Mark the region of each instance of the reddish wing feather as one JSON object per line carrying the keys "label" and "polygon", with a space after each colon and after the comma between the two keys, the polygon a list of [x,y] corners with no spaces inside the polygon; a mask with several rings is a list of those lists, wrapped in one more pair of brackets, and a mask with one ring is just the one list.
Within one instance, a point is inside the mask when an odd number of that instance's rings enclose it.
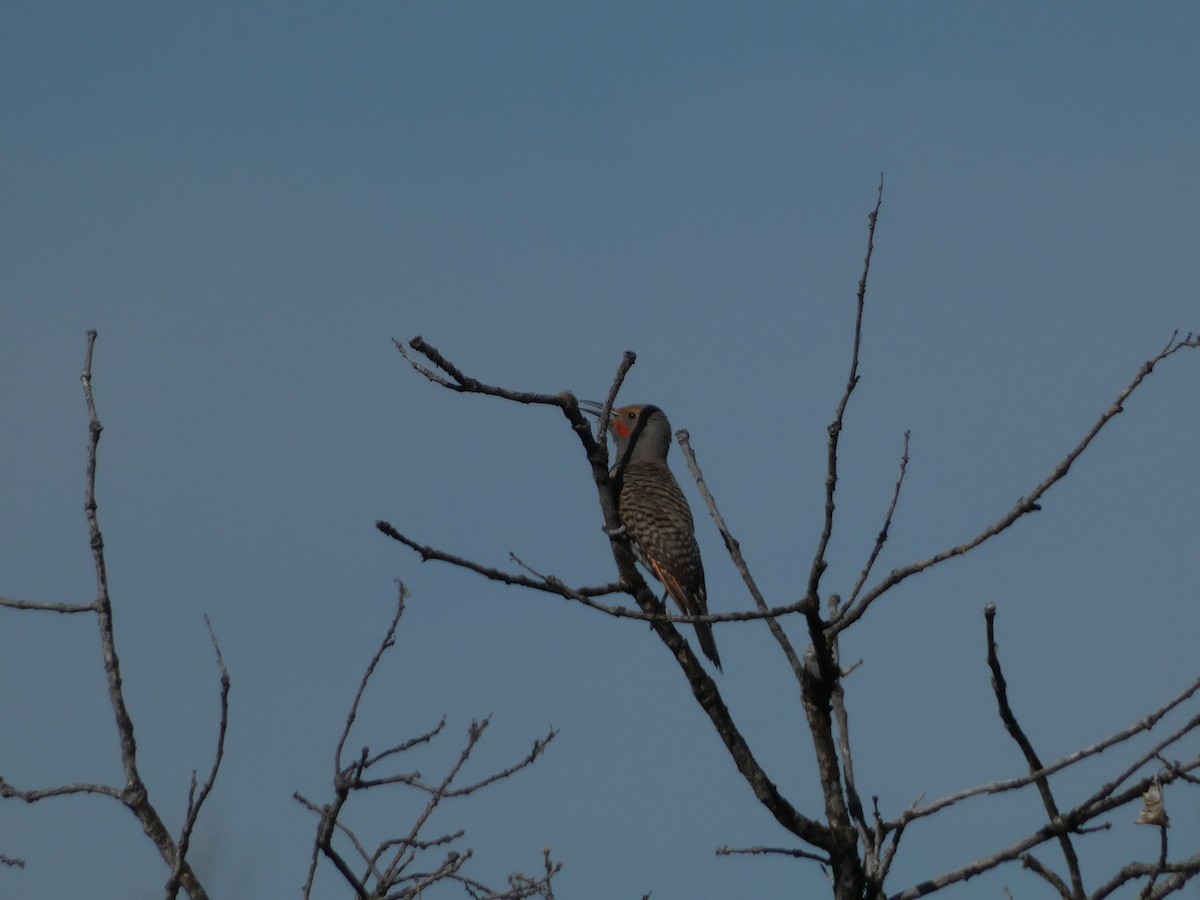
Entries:
{"label": "reddish wing feather", "polygon": [[657,561],[651,558],[649,561],[656,576],[663,585],[679,607],[683,615],[695,615],[702,614],[700,610],[692,608],[692,602],[677,580],[664,570]]}

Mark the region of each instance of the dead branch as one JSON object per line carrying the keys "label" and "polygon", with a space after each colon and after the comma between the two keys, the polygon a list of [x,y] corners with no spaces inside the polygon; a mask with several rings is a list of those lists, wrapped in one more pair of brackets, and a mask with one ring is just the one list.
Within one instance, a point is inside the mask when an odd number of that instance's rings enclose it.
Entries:
{"label": "dead branch", "polygon": [[[1083,877],[1072,838],[1109,827],[1100,817],[1140,796],[1149,781],[1133,779],[1146,762],[1200,726],[1198,715],[1082,803],[1062,813],[1048,782],[1052,775],[1150,728],[1200,687],[1199,683],[1136,725],[1050,765],[1043,764],[1012,710],[994,639],[994,607],[988,613],[988,658],[1001,719],[1026,758],[1029,775],[963,791],[920,809],[920,798],[897,821],[889,823],[876,810],[869,824],[855,779],[838,635],[861,618],[875,600],[907,578],[980,545],[1039,508],[1038,501],[1061,479],[1157,364],[1182,349],[1200,346],[1198,338],[1174,335],[1158,355],[1149,360],[1059,465],[1008,513],[969,541],[891,573],[864,591],[890,533],[907,469],[910,434],[906,432],[898,476],[880,531],[845,605],[832,594],[827,619],[822,618],[820,587],[835,523],[840,443],[850,399],[858,385],[866,293],[883,190],[881,178],[876,204],[869,217],[868,240],[859,286],[849,374],[828,433],[823,526],[802,599],[786,606],[768,607],[702,476],[686,430],[676,432],[680,446],[717,527],[757,609],[752,611],[692,616],[667,615],[640,573],[617,513],[617,500],[609,470],[605,427],[621,384],[635,358],[627,351],[600,411],[599,429],[594,434],[583,419],[573,395],[514,391],[475,380],[418,337],[408,344],[432,365],[416,362],[398,345],[411,365],[432,381],[460,393],[479,393],[519,402],[559,406],[586,452],[620,582],[600,588],[573,589],[557,576],[542,574],[510,553],[521,573],[504,572],[415,542],[381,521],[376,527],[428,559],[444,561],[500,582],[531,588],[579,602],[610,615],[647,620],[676,659],[698,703],[704,709],[757,798],[785,828],[818,851],[757,848],[739,852],[784,853],[829,864],[836,898],[879,897],[906,827],[911,822],[971,797],[1035,785],[1045,807],[1048,823],[1005,848],[894,895],[920,897],[1009,862],[1019,861],[1065,897],[1083,898]],[[783,797],[758,764],[724,704],[717,687],[674,627],[678,623],[736,621],[761,618],[765,620],[796,674],[815,751],[824,802],[823,821],[801,814]],[[1156,897],[1196,874],[1168,860],[1165,840],[1155,872],[1170,878],[1157,882],[1151,874],[1143,894]],[[803,614],[811,644],[801,657],[775,619],[795,613]],[[1067,862],[1070,883],[1057,875],[1031,852],[1049,841],[1057,841]],[[453,794],[446,781],[435,785],[407,775],[404,782],[438,800]],[[638,610],[612,606],[591,599],[619,589],[635,599]],[[1200,759],[1171,766],[1162,783],[1187,778],[1200,766]],[[393,866],[410,863],[411,854],[393,859]],[[473,730],[465,754],[478,737]]]}
{"label": "dead branch", "polygon": [[[910,431],[905,431],[903,438],[903,447],[899,470],[892,497],[882,525],[868,559],[845,605],[835,612],[839,614],[852,606],[863,588],[883,547],[887,540],[906,474],[909,456]],[[831,618],[836,621],[836,615]]]}
{"label": "dead branch", "polygon": [[719,856],[750,855],[783,855],[795,858],[812,860],[825,865],[829,864],[828,857],[797,848],[779,848],[759,846],[744,848],[735,848],[723,846],[715,849],[715,854]]}
{"label": "dead branch", "polygon": [[678,624],[693,624],[699,622],[715,622],[752,621],[777,618],[803,611],[808,604],[804,601],[761,610],[697,615],[681,615],[662,611],[661,607],[652,612],[600,603],[591,598],[628,591],[620,581],[597,586],[571,587],[556,576],[539,573],[514,553],[510,553],[510,558],[521,568],[529,572],[529,576],[503,571],[419,542],[399,532],[387,521],[379,520],[375,523],[378,531],[415,551],[425,561],[441,561],[504,584],[525,587],[573,600],[597,611],[616,618],[627,618],[650,622],[668,622]]}
{"label": "dead branch", "polygon": [[45,611],[67,614],[86,612],[95,612],[97,607],[95,603],[81,604],[59,604],[19,600],[0,597],[0,607],[22,610]]}
{"label": "dead branch", "polygon": [[[1086,824],[1099,818],[1110,811],[1140,800],[1143,793],[1157,779],[1165,786],[1178,778],[1174,772],[1145,777],[1119,793],[1107,793],[1102,799],[1089,798],[1033,833],[1020,839],[1008,847],[972,862],[958,869],[943,873],[922,883],[890,896],[890,900],[914,900],[993,869],[1005,863],[1020,859],[1032,849],[1067,832],[1082,833]],[[1181,773],[1200,769],[1200,756],[1191,763],[1180,768]],[[1188,732],[1200,725],[1200,716],[1188,725]],[[1200,874],[1199,868],[1186,877]],[[1179,739],[1177,734],[1164,743]]]}
{"label": "dead branch", "polygon": [[86,460],[85,512],[96,576],[97,592],[95,602],[85,605],[31,603],[26,601],[5,601],[2,605],[10,608],[49,611],[61,613],[94,612],[97,616],[108,694],[116,723],[125,783],[123,788],[97,784],[69,784],[45,789],[19,790],[0,778],[0,797],[20,799],[30,804],[47,798],[83,794],[96,794],[116,799],[135,816],[171,871],[167,889],[169,897],[175,897],[181,886],[193,900],[206,900],[208,895],[186,859],[190,835],[200,808],[215,779],[222,752],[227,718],[228,675],[218,653],[218,660],[222,673],[222,713],[217,759],[200,797],[196,799],[194,775],[187,819],[180,842],[176,843],[150,800],[148,790],[139,774],[134,726],[125,702],[113,623],[102,532],[99,523],[96,495],[97,451],[103,427],[98,416],[92,386],[92,365],[97,332],[88,331],[84,365],[81,377],[89,422],[89,437]]}
{"label": "dead branch", "polygon": [[883,194],[883,179],[881,174],[875,206],[868,219],[868,242],[863,268],[858,287],[855,324],[849,375],[833,420],[828,427],[827,466],[824,517],[823,527],[808,579],[807,596],[815,605],[818,601],[820,580],[827,566],[826,552],[833,533],[836,491],[838,480],[838,450],[846,412],[850,398],[859,381],[858,370],[862,339],[862,331],[868,278],[874,250],[874,237]]}
{"label": "dead branch", "polygon": [[[1041,772],[1044,767],[1030,740],[1017,720],[1008,698],[1006,681],[999,661],[994,630],[996,608],[994,603],[988,603],[985,607],[987,642],[987,661],[992,674],[992,681],[1001,719],[1007,731],[1019,747],[1025,757],[1031,773]],[[1083,886],[1078,857],[1068,832],[1062,831],[1057,836],[1069,869],[1072,889],[1068,892],[1059,892],[1065,897],[1083,897]],[[1060,820],[1060,813],[1045,775],[1034,776],[1036,784],[1049,820],[1053,822]]]}
{"label": "dead branch", "polygon": [[[397,606],[385,634],[361,677],[335,750],[334,802],[320,806],[296,792],[293,797],[319,817],[303,897],[312,897],[320,858],[326,857],[359,899],[372,900],[403,896],[411,897],[440,882],[453,881],[489,899],[551,897],[550,879],[560,869],[545,856],[546,876],[539,878],[523,876],[520,887],[498,893],[463,875],[461,869],[472,856],[471,851],[448,850],[434,866],[418,872],[415,867],[432,851],[455,844],[465,836],[462,830],[430,837],[422,834],[441,802],[468,796],[533,764],[557,734],[554,730],[534,742],[531,751],[518,762],[465,786],[457,784],[461,771],[487,729],[488,719],[470,724],[466,742],[456,761],[437,784],[424,783],[419,772],[393,773],[374,776],[369,774],[381,763],[418,746],[429,744],[444,731],[445,718],[431,729],[374,755],[364,746],[352,760],[346,761],[345,753],[365,692],[385,653],[395,645],[395,637],[409,594],[403,583],[397,582]],[[381,840],[373,852],[341,818],[353,793],[389,785],[403,785],[425,793],[428,799],[406,834]],[[336,834],[347,838],[357,858],[356,864],[334,844]],[[355,864],[363,866],[362,874],[355,873]]]}
{"label": "dead branch", "polygon": [[1162,897],[1181,888],[1186,882],[1200,873],[1200,852],[1174,863],[1163,861],[1161,855],[1159,861],[1154,863],[1132,862],[1122,867],[1111,879],[1090,895],[1090,900],[1103,900],[1128,882],[1140,878],[1153,878],[1158,875],[1171,874],[1177,876],[1172,879],[1167,879],[1155,889],[1151,888],[1143,892],[1142,896],[1148,899]]}
{"label": "dead branch", "polygon": [[1061,897],[1068,898],[1080,896],[1057,875],[1031,854],[1025,854],[1020,857],[1023,866],[1027,869],[1040,877],[1054,888]]}
{"label": "dead branch", "polygon": [[444,378],[412,358],[406,351],[402,343],[393,338],[394,345],[409,364],[428,379],[446,388],[457,392],[489,395],[524,404],[538,404],[564,407],[568,403],[574,403],[574,398],[563,394],[554,395],[535,392],[521,392],[486,384],[463,373],[434,347],[418,336],[409,341],[409,347],[424,356],[437,368],[449,375],[451,380]]}
{"label": "dead branch", "polygon": [[220,674],[220,710],[217,745],[212,766],[204,783],[197,795],[196,773],[193,771],[188,797],[185,819],[178,845],[177,863],[167,884],[166,890],[168,900],[174,900],[181,886],[182,868],[180,864],[186,858],[190,845],[191,837],[201,809],[213,788],[223,759],[228,725],[229,695],[231,687],[231,680],[215,632],[207,615],[204,619],[213,647],[216,661]]}
{"label": "dead branch", "polygon": [[1017,778],[981,785],[951,794],[922,808],[912,807],[895,822],[887,825],[888,829],[901,827],[911,821],[931,815],[967,799],[978,796],[1005,792],[1027,786],[1035,782],[1037,778],[1051,775],[1091,756],[1096,755],[1145,731],[1151,730],[1163,717],[1193,696],[1200,688],[1200,679],[1197,679],[1183,692],[1134,724],[1088,747],[1076,751],[1035,773]]}
{"label": "dead branch", "polygon": [[858,370],[867,287],[874,250],[874,237],[883,195],[883,179],[881,174],[876,203],[868,218],[868,242],[856,298],[856,314],[849,375],[832,423],[828,427],[826,487],[822,532],[810,568],[804,599],[807,605],[803,612],[811,643],[806,655],[811,654],[814,665],[804,667],[801,674],[801,697],[814,748],[831,839],[829,850],[836,898],[841,900],[860,897],[869,885],[857,843],[864,826],[861,805],[857,793],[844,788],[845,762],[840,757],[834,734],[833,697],[840,685],[841,675],[836,657],[836,632],[827,629],[820,607],[820,581],[827,567],[826,553],[833,534],[836,492],[839,475],[838,450],[848,404],[859,379]]}
{"label": "dead branch", "polygon": [[[1160,805],[1158,812],[1159,816],[1160,854],[1149,876],[1141,894],[1142,900],[1146,900],[1153,892],[1157,878],[1166,870],[1169,845],[1168,838],[1168,828],[1169,822],[1165,813],[1161,807],[1161,789],[1158,789]],[[1155,788],[1159,788],[1156,782]],[[1141,818],[1137,822],[1142,822]]]}
{"label": "dead branch", "polygon": [[1007,530],[1026,514],[1041,510],[1039,502],[1049,489],[1066,476],[1074,463],[1110,421],[1123,411],[1124,404],[1158,364],[1182,350],[1200,348],[1200,338],[1189,333],[1180,339],[1177,330],[1158,354],[1143,363],[1134,377],[1076,445],[1043,481],[1033,488],[1029,494],[1019,499],[1010,511],[970,540],[923,560],[895,570],[869,591],[831,626],[836,631],[844,630],[860,618],[875,600],[908,578],[950,559],[964,554]]}
{"label": "dead branch", "polygon": [[122,793],[119,789],[106,785],[90,783],[74,783],[43,789],[22,790],[15,787],[0,777],[0,797],[7,799],[18,799],[30,804],[49,798],[82,794],[96,794],[123,801]]}
{"label": "dead branch", "polygon": [[[741,553],[740,543],[731,533],[703,477],[690,442],[690,436],[687,430],[678,430],[676,436],[682,453],[712,517],[723,539],[728,552],[758,609],[758,613],[765,621],[772,635],[780,646],[798,682],[802,679],[803,664],[800,656],[768,607]],[[792,612],[808,606],[807,599],[787,609]]]}

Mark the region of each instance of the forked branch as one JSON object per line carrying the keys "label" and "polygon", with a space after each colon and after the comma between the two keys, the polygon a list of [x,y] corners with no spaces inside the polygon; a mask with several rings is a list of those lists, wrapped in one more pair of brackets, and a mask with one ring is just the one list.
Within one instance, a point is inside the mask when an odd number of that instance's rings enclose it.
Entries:
{"label": "forked branch", "polygon": [[[1048,777],[1040,774],[1045,768],[1024,730],[1019,723],[1009,701],[1006,681],[999,660],[994,631],[996,608],[994,603],[988,603],[985,608],[987,640],[987,661],[992,674],[992,682],[1001,720],[1009,734],[1017,744],[1025,757],[1050,822],[1060,821],[1060,812],[1050,788]],[[1082,898],[1084,891],[1078,857],[1068,832],[1063,830],[1057,836],[1068,866],[1071,882],[1071,897]]]}
{"label": "forked branch", "polygon": [[53,604],[5,600],[0,605],[15,609],[49,611],[61,613],[95,612],[97,619],[109,699],[113,710],[125,779],[124,787],[95,784],[68,784],[45,789],[21,790],[0,779],[0,797],[20,799],[30,804],[48,798],[85,794],[95,794],[116,799],[136,817],[170,869],[166,895],[173,898],[181,887],[194,900],[207,900],[207,893],[187,860],[191,834],[201,807],[216,779],[223,753],[228,707],[229,679],[214,635],[213,640],[221,673],[221,710],[217,753],[209,775],[198,796],[194,775],[188,802],[188,809],[180,841],[176,843],[150,799],[148,789],[140,777],[133,721],[125,701],[114,630],[103,538],[99,523],[96,495],[97,451],[103,427],[98,416],[92,385],[92,365],[97,332],[88,331],[84,365],[81,377],[89,422],[86,467],[85,511],[96,578],[97,594],[93,602],[85,605]]}
{"label": "forked branch", "polygon": [[843,630],[858,620],[877,599],[906,579],[950,559],[964,554],[1002,533],[1026,515],[1041,510],[1039,502],[1050,489],[1067,475],[1074,463],[1112,419],[1122,412],[1128,399],[1160,363],[1182,350],[1200,348],[1200,338],[1189,333],[1181,339],[1177,330],[1158,354],[1143,363],[1134,377],[1076,445],[1040,484],[1035,486],[1029,494],[1021,498],[1010,511],[970,540],[923,560],[895,570],[870,590],[831,627],[838,631]]}
{"label": "forked branch", "polygon": [[[381,643],[370,660],[356,690],[335,751],[334,800],[320,806],[297,792],[292,796],[319,818],[303,895],[307,899],[313,895],[320,858],[327,858],[356,896],[365,900],[419,896],[421,892],[441,882],[454,882],[464,886],[469,893],[492,900],[553,897],[551,882],[561,867],[545,855],[543,876],[512,875],[509,890],[496,892],[462,873],[473,851],[450,849],[464,838],[463,830],[430,835],[425,832],[433,813],[445,801],[469,796],[534,764],[557,734],[554,730],[535,741],[529,753],[520,760],[485,777],[460,786],[461,771],[487,729],[488,720],[470,723],[467,740],[456,761],[436,784],[425,782],[419,772],[373,774],[381,764],[436,739],[444,731],[445,719],[426,732],[374,754],[365,745],[352,760],[344,755],[365,693],[384,655],[395,645],[395,637],[408,597],[407,587],[397,581],[397,605]],[[425,804],[405,834],[384,838],[372,851],[343,818],[351,795],[390,786],[408,787],[426,795]],[[344,851],[336,837],[341,834],[353,852]]]}

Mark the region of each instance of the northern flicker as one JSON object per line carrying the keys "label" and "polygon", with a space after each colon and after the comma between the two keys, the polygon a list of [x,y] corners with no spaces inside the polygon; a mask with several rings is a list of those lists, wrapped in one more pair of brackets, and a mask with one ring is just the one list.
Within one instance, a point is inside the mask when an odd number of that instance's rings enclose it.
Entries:
{"label": "northern flicker", "polygon": [[[618,507],[621,520],[639,560],[661,583],[684,615],[703,615],[707,613],[705,577],[689,504],[666,462],[671,440],[671,428],[664,413],[654,405],[631,405],[611,410],[609,428],[616,442],[616,463],[611,474],[618,484]],[[706,656],[721,670],[721,664],[710,623],[694,623],[699,643]],[[581,408],[598,416],[602,405],[592,402],[581,402]]]}

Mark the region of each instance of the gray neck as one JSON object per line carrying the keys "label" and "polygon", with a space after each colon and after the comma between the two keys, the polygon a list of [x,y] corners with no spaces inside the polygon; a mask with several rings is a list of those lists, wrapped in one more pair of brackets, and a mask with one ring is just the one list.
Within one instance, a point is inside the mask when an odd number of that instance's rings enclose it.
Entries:
{"label": "gray neck", "polygon": [[[630,436],[634,442],[627,462],[634,462],[650,460],[666,461],[671,441],[671,432],[669,423],[665,415],[656,409],[649,413],[649,418],[639,424],[640,429]],[[624,456],[624,448],[619,446],[619,456]]]}

